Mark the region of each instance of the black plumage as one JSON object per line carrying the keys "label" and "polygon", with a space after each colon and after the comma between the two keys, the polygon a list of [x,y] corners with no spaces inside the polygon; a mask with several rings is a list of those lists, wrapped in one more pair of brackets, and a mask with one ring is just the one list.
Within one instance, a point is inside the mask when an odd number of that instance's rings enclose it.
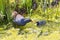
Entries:
{"label": "black plumage", "polygon": [[37,23],[37,26],[41,26],[46,24],[46,21],[44,19],[43,21],[39,21],[35,22]]}

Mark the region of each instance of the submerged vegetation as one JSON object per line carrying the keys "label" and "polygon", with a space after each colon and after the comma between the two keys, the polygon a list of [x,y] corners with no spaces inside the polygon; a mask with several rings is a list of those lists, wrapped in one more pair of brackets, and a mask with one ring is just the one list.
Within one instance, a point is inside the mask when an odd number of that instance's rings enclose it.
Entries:
{"label": "submerged vegetation", "polygon": [[[60,37],[60,1],[58,0],[56,5],[51,3],[55,1],[51,0],[0,0],[0,40],[60,40],[59,35]],[[24,26],[15,26],[20,28],[14,28],[13,25],[13,21],[11,15],[12,15],[12,11],[14,11],[15,9],[18,13],[23,14],[24,17],[27,18],[31,18],[33,22],[28,23]],[[41,26],[37,26],[36,22],[39,21],[43,21],[41,20],[46,20],[46,25]],[[19,35],[18,32],[19,34],[19,29],[20,30],[21,30]]]}

